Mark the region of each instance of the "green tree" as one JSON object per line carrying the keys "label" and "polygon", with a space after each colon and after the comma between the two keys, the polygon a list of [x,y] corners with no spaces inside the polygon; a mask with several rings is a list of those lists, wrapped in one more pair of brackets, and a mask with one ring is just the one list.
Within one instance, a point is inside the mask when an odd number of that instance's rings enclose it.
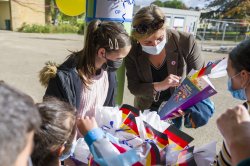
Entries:
{"label": "green tree", "polygon": [[51,12],[51,0],[45,0],[45,18],[46,24],[47,24],[51,22],[52,13]]}
{"label": "green tree", "polygon": [[55,25],[58,21],[59,11],[56,5],[55,0],[45,0],[45,19],[47,24],[53,24]]}
{"label": "green tree", "polygon": [[155,1],[150,4],[152,4],[156,5],[160,7],[164,7],[164,5],[162,1],[158,0]]}
{"label": "green tree", "polygon": [[171,1],[166,1],[162,4],[164,4],[164,7],[172,8],[181,9],[187,9],[186,5],[181,1],[179,0],[169,0]]}
{"label": "green tree", "polygon": [[[249,19],[250,17],[250,0],[212,0],[206,8],[210,11],[202,15],[203,18],[219,18],[224,19],[228,18],[233,19]],[[210,0],[206,0],[208,1]]]}

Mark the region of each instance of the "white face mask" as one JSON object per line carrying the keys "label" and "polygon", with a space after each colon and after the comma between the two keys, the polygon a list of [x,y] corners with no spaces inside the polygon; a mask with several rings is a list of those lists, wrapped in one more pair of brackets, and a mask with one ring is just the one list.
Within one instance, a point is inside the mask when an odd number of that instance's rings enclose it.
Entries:
{"label": "white face mask", "polygon": [[165,39],[161,41],[158,45],[154,46],[148,46],[140,45],[142,46],[142,50],[147,53],[153,55],[159,55],[165,46],[166,42],[167,42],[166,37]]}

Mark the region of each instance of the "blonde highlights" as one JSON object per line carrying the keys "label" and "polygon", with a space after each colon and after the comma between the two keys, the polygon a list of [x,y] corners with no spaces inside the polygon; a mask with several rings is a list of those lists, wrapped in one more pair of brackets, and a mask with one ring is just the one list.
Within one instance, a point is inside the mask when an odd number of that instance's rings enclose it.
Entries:
{"label": "blonde highlights", "polygon": [[[152,23],[152,22],[156,20],[160,20],[165,19],[165,16],[163,12],[158,6],[154,5],[149,5],[151,6],[144,7],[139,10],[135,15],[132,22],[132,26],[135,27],[139,26],[141,24],[148,24],[148,25]],[[155,30],[151,28],[149,28],[147,32],[148,33],[143,34],[139,33],[134,29],[132,30],[131,35],[134,38],[132,39],[138,40],[149,37],[150,36],[158,30],[160,30],[159,29]],[[164,24],[160,29],[164,29],[166,28],[166,24],[164,22]]]}

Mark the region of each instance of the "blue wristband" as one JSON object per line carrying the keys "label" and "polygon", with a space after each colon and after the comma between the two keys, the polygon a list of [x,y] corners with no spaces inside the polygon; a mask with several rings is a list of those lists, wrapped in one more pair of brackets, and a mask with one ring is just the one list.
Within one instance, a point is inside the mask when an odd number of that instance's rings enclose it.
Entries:
{"label": "blue wristband", "polygon": [[89,147],[90,146],[94,143],[92,142],[95,142],[97,140],[104,138],[104,132],[99,128],[95,128],[91,130],[87,132],[87,133],[84,137],[85,140]]}

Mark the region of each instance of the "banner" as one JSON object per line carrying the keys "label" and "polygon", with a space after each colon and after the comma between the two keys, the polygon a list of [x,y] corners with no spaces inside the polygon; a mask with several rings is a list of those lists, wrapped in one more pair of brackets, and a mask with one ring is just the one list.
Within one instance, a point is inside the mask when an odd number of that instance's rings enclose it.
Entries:
{"label": "banner", "polygon": [[[112,21],[119,21],[124,23],[125,22],[130,22],[132,21],[134,2],[135,4],[135,0],[88,0],[87,3],[87,7],[88,5],[87,11],[86,20],[89,21],[96,19]],[[88,7],[93,5],[94,6],[92,9]]]}

